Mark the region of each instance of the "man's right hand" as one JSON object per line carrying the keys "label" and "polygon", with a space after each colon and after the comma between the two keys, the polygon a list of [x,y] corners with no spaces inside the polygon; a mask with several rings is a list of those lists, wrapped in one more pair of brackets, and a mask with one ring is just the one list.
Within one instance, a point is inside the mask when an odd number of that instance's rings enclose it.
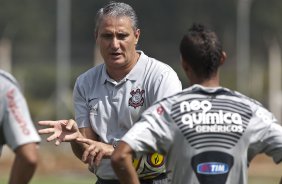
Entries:
{"label": "man's right hand", "polygon": [[88,163],[90,167],[93,167],[93,163],[96,166],[98,166],[103,158],[110,158],[114,149],[112,145],[89,139],[83,138],[78,138],[76,141],[84,144],[87,145],[82,156],[82,159],[81,159],[84,163]]}
{"label": "man's right hand", "polygon": [[78,127],[75,121],[71,119],[70,120],[66,120],[48,121],[39,121],[38,124],[43,126],[48,127],[38,130],[39,134],[49,134],[54,133],[46,139],[49,142],[55,140],[55,145],[59,145],[62,142],[69,142],[74,141],[78,138],[83,138],[83,137],[79,131]]}

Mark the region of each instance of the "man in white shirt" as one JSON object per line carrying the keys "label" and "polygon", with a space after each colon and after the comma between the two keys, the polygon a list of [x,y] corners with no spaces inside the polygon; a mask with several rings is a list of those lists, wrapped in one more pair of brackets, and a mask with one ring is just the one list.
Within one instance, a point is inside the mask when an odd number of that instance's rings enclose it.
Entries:
{"label": "man in white shirt", "polygon": [[[52,127],[40,130],[41,134],[54,133],[47,141],[56,140],[57,145],[62,141],[70,141],[74,152],[78,158],[89,163],[91,171],[96,175],[98,179],[97,183],[102,184],[119,183],[110,163],[110,157],[119,140],[132,126],[139,119],[142,112],[158,100],[171,95],[182,90],[181,84],[175,71],[167,65],[155,59],[148,56],[140,50],[135,50],[140,36],[140,31],[137,25],[137,17],[133,9],[128,4],[115,2],[110,2],[98,11],[95,30],[96,42],[99,46],[105,63],[92,68],[78,77],[74,89],[73,95],[75,111],[75,121],[42,121],[38,124]],[[158,154],[150,154],[148,155],[140,155],[134,162],[140,179],[144,184],[149,182],[154,183],[165,184],[167,180],[163,157]],[[148,160],[155,160],[155,162],[148,162]],[[155,157],[162,158],[158,160],[154,159]]]}

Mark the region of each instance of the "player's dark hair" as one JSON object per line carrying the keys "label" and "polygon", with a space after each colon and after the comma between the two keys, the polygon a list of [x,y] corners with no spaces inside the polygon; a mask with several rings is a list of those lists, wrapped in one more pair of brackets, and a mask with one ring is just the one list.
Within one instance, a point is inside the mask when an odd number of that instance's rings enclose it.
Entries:
{"label": "player's dark hair", "polygon": [[110,16],[119,17],[124,16],[129,17],[132,22],[132,26],[134,30],[138,29],[138,21],[136,13],[132,7],[126,3],[118,2],[111,1],[98,11],[96,17],[96,22],[95,31],[96,33],[100,25],[101,19],[105,16]]}
{"label": "player's dark hair", "polygon": [[191,28],[188,31],[183,37],[180,44],[180,50],[182,58],[190,65],[194,72],[199,78],[204,79],[208,79],[217,71],[220,64],[220,60],[222,55],[222,47],[220,42],[215,32],[212,31],[201,24],[193,24]]}

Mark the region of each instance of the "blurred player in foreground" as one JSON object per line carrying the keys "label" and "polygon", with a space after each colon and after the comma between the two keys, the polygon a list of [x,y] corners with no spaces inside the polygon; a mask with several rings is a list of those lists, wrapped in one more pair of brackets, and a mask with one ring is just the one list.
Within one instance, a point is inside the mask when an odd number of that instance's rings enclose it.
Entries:
{"label": "blurred player in foreground", "polygon": [[[72,120],[68,121],[40,121],[39,124],[51,128],[44,128],[38,132],[45,134],[54,133],[47,139],[48,141],[55,140],[57,145],[64,141],[70,141],[74,152],[78,158],[89,163],[90,169],[98,178],[97,184],[118,184],[119,182],[111,166],[110,157],[119,140],[132,126],[136,121],[140,119],[141,113],[156,101],[180,91],[182,89],[180,81],[175,71],[167,65],[155,59],[148,56],[143,52],[135,49],[140,35],[140,31],[137,26],[137,18],[134,10],[128,4],[122,3],[110,2],[98,11],[95,30],[96,42],[100,47],[100,51],[105,63],[94,67],[78,77],[73,92],[76,122]],[[143,183],[166,184],[167,179],[163,156],[156,154],[143,155],[136,159],[134,163],[141,179]]]}
{"label": "blurred player in foreground", "polygon": [[17,82],[14,77],[10,74],[0,69],[0,153],[1,155],[2,146],[6,144],[15,152],[15,157],[9,179],[9,184],[27,184],[31,179],[36,169],[38,161],[38,147],[37,143],[40,142],[40,138],[38,134],[30,117],[29,111],[24,97],[20,91]]}
{"label": "blurred player in foreground", "polygon": [[157,151],[167,156],[167,169],[172,172],[172,184],[247,184],[247,167],[248,163],[247,154],[247,149],[253,145],[256,145],[258,149],[272,157],[276,163],[282,162],[282,127],[276,123],[275,117],[258,102],[235,91],[220,86],[219,71],[219,67],[224,64],[226,58],[226,54],[223,50],[216,34],[202,25],[194,24],[183,37],[180,44],[180,49],[182,60],[182,66],[192,86],[170,97],[164,99],[155,104],[143,113],[142,119],[138,122],[127,132],[114,152],[111,159],[113,167],[122,184],[135,184],[139,183],[136,173],[131,163],[132,158],[134,154],[144,153]]}

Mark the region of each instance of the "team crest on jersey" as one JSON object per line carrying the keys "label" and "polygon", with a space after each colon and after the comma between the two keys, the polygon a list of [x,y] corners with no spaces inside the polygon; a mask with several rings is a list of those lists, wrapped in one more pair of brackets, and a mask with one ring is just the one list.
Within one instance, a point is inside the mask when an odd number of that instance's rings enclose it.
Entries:
{"label": "team crest on jersey", "polygon": [[143,106],[144,102],[144,97],[143,97],[145,90],[135,89],[137,90],[133,90],[130,92],[131,96],[129,99],[129,106],[131,106],[135,108],[140,107],[138,106]]}

